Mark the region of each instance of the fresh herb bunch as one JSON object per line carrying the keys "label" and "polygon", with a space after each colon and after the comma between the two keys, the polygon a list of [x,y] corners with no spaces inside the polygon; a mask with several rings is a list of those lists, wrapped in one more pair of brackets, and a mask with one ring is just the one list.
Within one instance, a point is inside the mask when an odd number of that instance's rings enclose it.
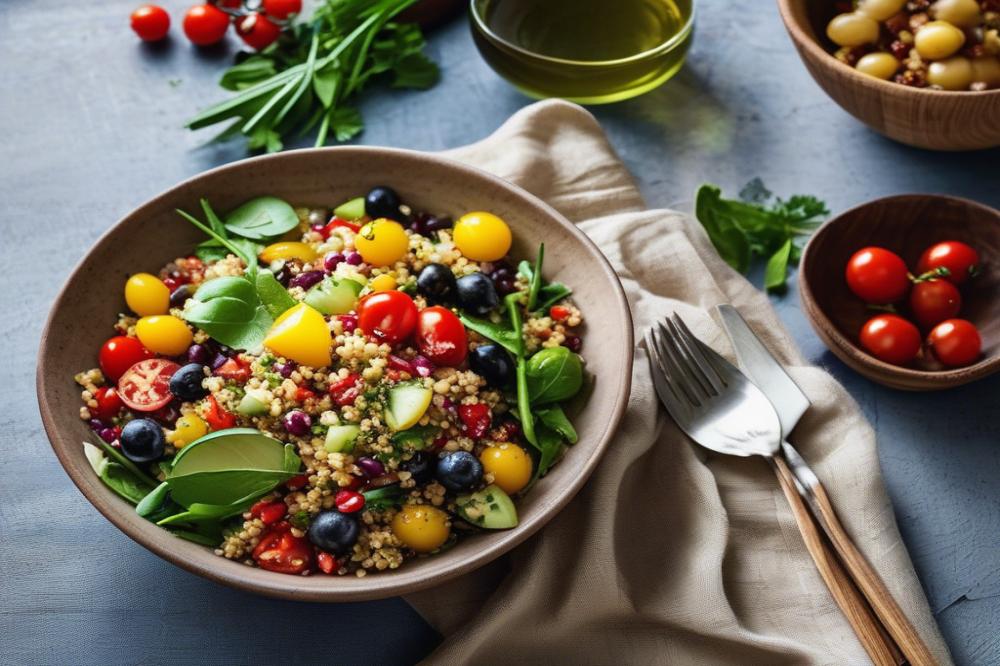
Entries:
{"label": "fresh herb bunch", "polygon": [[696,216],[722,258],[740,273],[747,274],[754,257],[767,257],[763,286],[770,291],[779,291],[785,288],[789,265],[797,265],[802,251],[801,240],[812,233],[829,211],[823,201],[808,195],[795,195],[787,200],[775,197],[757,177],[740,190],[740,200],[722,199],[720,187],[706,183],[699,188],[696,198]]}
{"label": "fresh herb bunch", "polygon": [[228,121],[234,121],[216,140],[224,140],[242,134],[247,138],[249,149],[282,150],[284,140],[293,135],[302,136],[317,128],[316,146],[325,145],[330,134],[338,141],[347,141],[363,129],[361,114],[346,102],[376,78],[389,78],[393,87],[423,89],[433,86],[439,78],[439,69],[423,52],[425,42],[419,27],[414,24],[394,22],[393,18],[418,0],[325,0],[314,12],[310,22],[295,24],[274,44],[259,53],[249,56],[226,71],[219,84],[236,95],[203,111],[185,125],[193,130]]}

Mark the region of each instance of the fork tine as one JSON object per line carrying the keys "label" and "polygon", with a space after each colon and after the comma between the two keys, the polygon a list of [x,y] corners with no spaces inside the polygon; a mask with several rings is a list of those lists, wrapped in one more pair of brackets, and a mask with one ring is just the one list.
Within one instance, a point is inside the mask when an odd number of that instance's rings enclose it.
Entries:
{"label": "fork tine", "polygon": [[665,371],[684,391],[693,405],[701,406],[710,395],[702,383],[698,382],[688,365],[684,360],[675,340],[662,321],[657,323],[653,337],[658,346],[657,348],[664,361]]}
{"label": "fork tine", "polygon": [[651,372],[657,394],[675,420],[679,422],[688,420],[693,406],[685,394],[671,379],[665,370],[663,360],[654,340],[655,333],[653,329],[648,329],[645,337]]}
{"label": "fork tine", "polygon": [[695,338],[681,318],[675,312],[671,317],[669,322],[672,329],[676,331],[679,338],[691,361],[695,364],[704,380],[710,384],[712,390],[709,392],[715,395],[720,394],[726,385],[725,379],[707,359],[697,338]]}

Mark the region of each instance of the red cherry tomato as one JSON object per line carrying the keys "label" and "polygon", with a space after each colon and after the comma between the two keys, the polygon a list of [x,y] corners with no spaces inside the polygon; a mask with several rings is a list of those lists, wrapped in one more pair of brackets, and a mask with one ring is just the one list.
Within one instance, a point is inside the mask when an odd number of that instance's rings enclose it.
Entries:
{"label": "red cherry tomato", "polygon": [[369,294],[362,299],[357,304],[358,325],[364,333],[374,336],[379,341],[395,344],[407,339],[416,327],[418,316],[417,308],[410,296],[401,291],[391,290]]}
{"label": "red cherry tomato", "polygon": [[169,388],[170,377],[181,367],[176,363],[165,359],[154,358],[140,361],[129,368],[119,379],[117,391],[123,402],[131,409],[143,412],[153,412],[168,404],[173,398]]}
{"label": "red cherry tomato", "polygon": [[263,10],[267,15],[280,20],[287,19],[290,15],[300,13],[302,8],[302,0],[263,0]]}
{"label": "red cherry tomato", "polygon": [[113,387],[101,387],[95,392],[94,397],[98,404],[97,409],[91,411],[97,418],[105,422],[110,422],[120,412],[123,407],[123,401]]}
{"label": "red cherry tomato", "polygon": [[280,36],[281,28],[267,18],[263,13],[253,12],[239,19],[236,24],[237,33],[246,44],[257,51],[262,50],[274,42]]}
{"label": "red cherry tomato", "polygon": [[931,331],[927,341],[929,346],[937,359],[943,364],[950,367],[958,367],[972,364],[979,358],[981,350],[981,337],[976,327],[970,322],[960,319],[949,319],[939,324]]}
{"label": "red cherry tomato", "polygon": [[551,318],[557,321],[563,321],[568,317],[570,313],[569,309],[563,306],[556,305],[551,307],[549,313]]}
{"label": "red cherry tomato", "polygon": [[264,534],[252,554],[253,558],[262,569],[287,574],[300,574],[311,567],[313,558],[313,549],[309,541],[304,537],[296,537],[291,533],[289,525],[285,522],[276,524]]}
{"label": "red cherry tomato", "polygon": [[918,264],[918,269],[921,274],[940,268],[946,268],[949,274],[943,277],[955,284],[961,284],[977,272],[980,260],[977,251],[968,245],[959,241],[944,241],[936,244],[926,250],[921,257]]}
{"label": "red cherry tomato", "polygon": [[856,252],[849,260],[846,270],[847,283],[852,292],[867,303],[884,304],[898,301],[905,295],[909,284],[908,272],[905,263],[897,254],[879,247],[867,247]]}
{"label": "red cherry tomato", "polygon": [[955,285],[945,279],[934,279],[926,281],[916,282],[910,294],[910,306],[915,318],[920,325],[928,329],[945,320],[955,317],[959,312],[961,305],[961,294]]}
{"label": "red cherry tomato", "polygon": [[365,499],[363,495],[355,490],[344,489],[337,492],[335,496],[335,503],[337,510],[343,513],[354,513],[359,511],[365,506]]}
{"label": "red cherry tomato", "polygon": [[144,41],[154,42],[164,39],[169,31],[170,21],[169,14],[161,7],[149,4],[141,6],[132,13],[130,21],[132,30]]}
{"label": "red cherry tomato", "polygon": [[204,419],[208,424],[212,431],[224,430],[235,427],[237,423],[237,419],[235,415],[227,411],[220,406],[213,395],[209,395],[206,400],[208,407],[204,415]]}
{"label": "red cherry tomato", "polygon": [[213,374],[240,383],[244,383],[250,378],[250,369],[248,364],[241,360],[236,358],[231,358],[214,370]]}
{"label": "red cherry tomato", "polygon": [[896,315],[887,314],[874,317],[863,326],[860,335],[860,340],[863,347],[877,358],[886,362],[901,365],[905,364],[913,360],[919,352],[921,344],[921,336],[915,325],[905,319]]}
{"label": "red cherry tomato", "polygon": [[137,362],[152,357],[153,353],[146,349],[138,339],[125,336],[116,336],[106,341],[99,352],[99,365],[106,378],[115,382],[131,367]]}
{"label": "red cherry tomato", "polygon": [[431,306],[419,312],[416,334],[416,341],[420,352],[438,365],[455,367],[460,365],[466,358],[468,349],[467,335],[464,326],[455,314],[443,306]]}
{"label": "red cherry tomato", "polygon": [[187,12],[183,20],[183,30],[188,39],[196,45],[203,46],[214,44],[222,40],[228,29],[230,18],[224,11],[211,4],[203,4],[191,7]]}
{"label": "red cherry tomato", "polygon": [[287,514],[287,505],[282,501],[268,501],[262,500],[253,505],[250,510],[251,515],[260,519],[266,525],[270,525],[278,522]]}

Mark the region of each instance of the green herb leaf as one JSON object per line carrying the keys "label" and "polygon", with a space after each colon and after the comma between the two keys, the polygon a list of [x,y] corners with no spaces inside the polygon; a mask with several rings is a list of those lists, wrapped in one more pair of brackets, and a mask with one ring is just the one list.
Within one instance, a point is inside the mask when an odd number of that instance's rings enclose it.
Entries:
{"label": "green herb leaf", "polygon": [[295,306],[297,302],[288,292],[286,288],[277,280],[272,272],[268,270],[262,270],[256,276],[256,291],[258,296],[271,318],[276,319],[287,310]]}
{"label": "green herb leaf", "polygon": [[84,451],[89,463],[94,471],[104,484],[121,497],[133,504],[138,504],[152,490],[153,486],[144,475],[135,473],[132,469],[109,459],[103,449],[87,442],[83,442]]}
{"label": "green herb leaf", "polygon": [[517,355],[521,353],[521,340],[516,332],[504,326],[466,314],[461,314],[460,319],[467,328],[502,346],[513,354]]}
{"label": "green herb leaf", "polygon": [[224,276],[204,283],[187,303],[183,313],[184,319],[207,332],[214,339],[232,348],[249,350],[259,348],[274,321],[266,307],[261,303],[254,285],[246,277]]}
{"label": "green herb leaf", "polygon": [[255,55],[229,68],[223,75],[220,81],[220,86],[228,90],[239,91],[269,78],[277,73],[274,61],[266,56]]}
{"label": "green herb leaf", "polygon": [[778,290],[785,287],[787,271],[792,247],[792,240],[790,237],[768,260],[766,265],[764,277],[764,285],[766,290]]}
{"label": "green herb leaf", "polygon": [[359,112],[352,107],[341,106],[331,111],[329,124],[334,133],[335,138],[341,142],[349,140],[361,132],[363,128],[363,121]]}
{"label": "green herb leaf", "polygon": [[532,404],[542,404],[562,401],[572,397],[582,388],[583,378],[583,369],[579,356],[572,352],[567,347],[544,348],[527,360],[526,375],[529,394]]}
{"label": "green herb leaf", "polygon": [[563,450],[563,439],[558,432],[549,428],[542,424],[537,431],[538,446],[540,453],[539,459],[536,467],[534,479],[537,479],[544,475],[557,459]]}
{"label": "green herb leaf", "polygon": [[365,499],[365,509],[377,511],[396,507],[402,504],[406,496],[406,492],[396,484],[362,492]]}
{"label": "green herb leaf", "polygon": [[556,432],[564,439],[571,444],[575,444],[578,440],[578,435],[575,429],[563,410],[558,404],[544,409],[539,409],[535,412],[539,420],[548,428]]}
{"label": "green herb leaf", "polygon": [[417,52],[405,56],[396,62],[394,70],[395,76],[392,87],[401,88],[426,89],[431,87],[437,83],[440,77],[439,67],[423,53]]}
{"label": "green herb leaf", "polygon": [[544,243],[540,243],[535,264],[533,269],[533,273],[530,282],[527,300],[527,311],[534,311],[537,303],[539,290],[542,283],[542,270],[544,255]]}
{"label": "green herb leaf", "polygon": [[147,517],[153,514],[163,506],[169,492],[169,485],[164,481],[140,500],[136,507],[136,513],[140,516]]}
{"label": "green herb leaf", "polygon": [[[539,286],[535,306],[532,312],[545,312],[553,305],[572,294],[572,290],[564,284],[557,282],[547,283],[542,279]],[[518,273],[524,277],[530,284],[534,281],[535,271],[531,264],[526,261],[520,261],[518,268]]]}
{"label": "green herb leaf", "polygon": [[541,450],[539,441],[536,436],[534,416],[531,410],[530,391],[528,383],[527,362],[522,353],[517,355],[516,370],[516,385],[518,413],[525,438],[529,443]]}
{"label": "green herb leaf", "polygon": [[280,199],[270,196],[265,196],[249,200],[227,215],[224,225],[227,230],[240,236],[254,240],[267,240],[281,235],[297,227],[299,223],[299,219],[292,206]]}

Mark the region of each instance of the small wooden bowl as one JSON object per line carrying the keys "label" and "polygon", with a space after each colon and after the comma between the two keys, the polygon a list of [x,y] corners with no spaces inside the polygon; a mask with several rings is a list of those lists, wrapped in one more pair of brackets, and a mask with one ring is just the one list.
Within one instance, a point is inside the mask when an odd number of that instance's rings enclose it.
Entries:
{"label": "small wooden bowl", "polygon": [[[946,196],[910,194],[879,199],[856,207],[827,222],[815,233],[805,249],[800,263],[799,284],[802,305],[815,331],[832,352],[853,369],[873,381],[894,388],[917,391],[946,389],[980,379],[1000,369],[1000,211],[968,200]],[[898,253],[913,271],[922,252],[934,243],[945,240],[960,240],[976,248],[981,257],[982,273],[962,286],[962,309],[958,316],[974,323],[982,335],[983,351],[980,362],[967,367],[946,369],[925,352],[911,366],[903,367],[882,362],[858,347],[858,333],[865,322],[876,314],[851,292],[846,284],[845,269],[851,254],[866,246],[880,246]]]}
{"label": "small wooden bowl", "polygon": [[835,46],[826,38],[825,28],[829,20],[837,13],[832,0],[778,0],[781,17],[807,69],[823,90],[845,110],[875,130],[897,141],[914,146],[936,150],[963,150],[982,149],[1000,146],[1000,89],[984,91],[945,91],[913,88],[863,74],[837,60],[831,53]]}

